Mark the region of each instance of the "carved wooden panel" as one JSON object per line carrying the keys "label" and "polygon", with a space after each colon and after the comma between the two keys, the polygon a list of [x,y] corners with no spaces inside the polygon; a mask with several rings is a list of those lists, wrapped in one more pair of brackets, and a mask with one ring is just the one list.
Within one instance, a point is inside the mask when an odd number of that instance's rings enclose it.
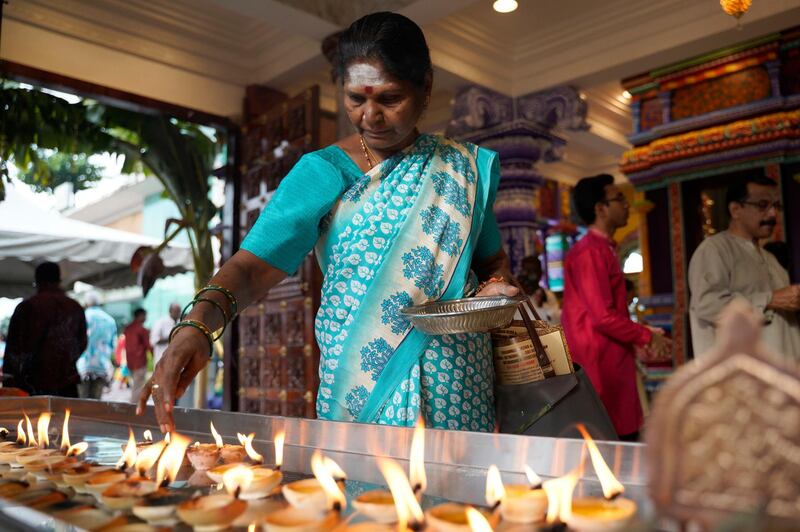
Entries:
{"label": "carved wooden panel", "polygon": [[[275,415],[315,417],[315,401],[318,384],[319,351],[314,338],[314,317],[319,304],[321,274],[313,256],[309,254],[296,273],[271,290],[263,300],[250,306],[243,314],[239,323],[242,346],[239,350],[240,396],[239,406],[242,411]],[[246,109],[259,109],[260,114],[252,117],[243,129],[242,150],[242,163],[241,223],[243,234],[250,230],[281,181],[303,154],[319,148],[319,90],[315,87],[293,98],[286,99],[269,108],[255,104],[246,105]]]}

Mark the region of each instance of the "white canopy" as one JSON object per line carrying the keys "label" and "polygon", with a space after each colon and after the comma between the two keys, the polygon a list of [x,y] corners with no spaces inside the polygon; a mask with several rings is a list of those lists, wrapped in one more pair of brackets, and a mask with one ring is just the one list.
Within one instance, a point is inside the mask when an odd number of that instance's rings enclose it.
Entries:
{"label": "white canopy", "polygon": [[[136,284],[136,275],[130,271],[130,261],[136,249],[142,246],[155,246],[160,243],[157,239],[137,234],[96,225],[65,217],[55,212],[42,209],[6,183],[6,199],[0,203],[0,297],[25,297],[33,293],[34,269],[45,260],[60,264],[63,287],[70,288],[77,280],[104,288],[117,288]],[[191,250],[186,246],[170,245],[160,253],[168,275],[193,269]]]}

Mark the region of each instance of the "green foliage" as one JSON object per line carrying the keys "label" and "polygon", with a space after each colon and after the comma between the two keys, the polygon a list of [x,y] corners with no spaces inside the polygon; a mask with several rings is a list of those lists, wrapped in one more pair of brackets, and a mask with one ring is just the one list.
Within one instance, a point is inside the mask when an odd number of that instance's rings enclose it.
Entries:
{"label": "green foliage", "polygon": [[[0,84],[0,110],[4,118],[0,123],[0,201],[4,200],[4,180],[8,178],[6,163],[11,160],[26,175],[28,180],[46,187],[53,182],[53,166],[49,158],[43,157],[43,150],[53,150],[78,162],[95,153],[109,153],[124,156],[123,172],[144,171],[158,177],[166,193],[175,203],[187,228],[194,255],[196,284],[206,284],[213,271],[213,258],[208,227],[217,209],[209,199],[209,183],[215,157],[219,150],[219,144],[204,133],[199,126],[159,114],[146,114],[104,105],[88,100],[72,103],[56,96],[39,91],[24,89],[10,82]],[[90,173],[79,174],[74,177],[82,188],[91,181]]]}
{"label": "green foliage", "polygon": [[53,192],[56,187],[66,183],[72,183],[74,191],[84,190],[89,188],[103,177],[100,169],[90,163],[86,154],[67,154],[60,152],[56,152],[48,156],[39,155],[37,163],[32,165],[24,172],[19,174],[20,180],[31,186],[38,192]]}

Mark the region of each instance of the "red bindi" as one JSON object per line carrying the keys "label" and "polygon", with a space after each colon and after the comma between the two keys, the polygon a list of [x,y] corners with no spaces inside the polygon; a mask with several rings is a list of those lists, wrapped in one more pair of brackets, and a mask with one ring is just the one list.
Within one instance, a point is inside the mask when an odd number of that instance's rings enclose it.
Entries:
{"label": "red bindi", "polygon": [[373,87],[371,86],[365,86],[364,89],[366,94],[372,94],[373,92]]}

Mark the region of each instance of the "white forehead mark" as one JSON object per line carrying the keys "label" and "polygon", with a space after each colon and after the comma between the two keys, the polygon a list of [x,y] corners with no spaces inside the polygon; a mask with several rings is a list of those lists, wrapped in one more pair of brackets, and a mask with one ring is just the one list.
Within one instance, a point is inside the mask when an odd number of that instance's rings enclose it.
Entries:
{"label": "white forehead mark", "polygon": [[347,72],[347,78],[352,85],[359,86],[375,86],[387,84],[388,80],[384,76],[383,72],[371,64],[367,63],[355,63],[348,67]]}

